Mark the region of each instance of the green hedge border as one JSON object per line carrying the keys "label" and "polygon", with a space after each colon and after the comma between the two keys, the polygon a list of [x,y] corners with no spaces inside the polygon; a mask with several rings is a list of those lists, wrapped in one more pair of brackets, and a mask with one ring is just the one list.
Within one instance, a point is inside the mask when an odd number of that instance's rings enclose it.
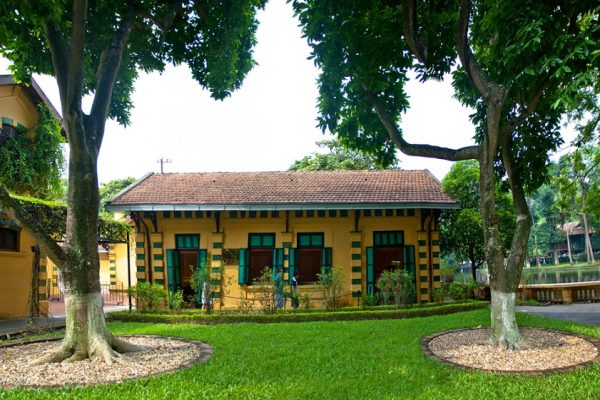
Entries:
{"label": "green hedge border", "polygon": [[188,323],[210,325],[229,323],[270,323],[293,322],[336,321],[377,320],[414,318],[448,314],[487,308],[489,303],[484,301],[471,301],[469,302],[429,306],[418,306],[405,309],[391,309],[382,310],[372,309],[368,310],[334,311],[288,312],[273,314],[246,314],[218,313],[208,315],[199,313],[167,314],[159,314],[141,313],[124,311],[107,313],[107,319],[111,321],[156,323]]}

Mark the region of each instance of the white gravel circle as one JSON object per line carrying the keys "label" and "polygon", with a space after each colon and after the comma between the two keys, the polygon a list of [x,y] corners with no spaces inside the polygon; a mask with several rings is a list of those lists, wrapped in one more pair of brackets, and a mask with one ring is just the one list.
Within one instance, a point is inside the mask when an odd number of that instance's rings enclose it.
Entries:
{"label": "white gravel circle", "polygon": [[148,350],[127,354],[121,361],[112,365],[87,360],[70,363],[56,363],[41,365],[30,365],[31,361],[39,357],[46,351],[59,345],[60,341],[54,341],[38,343],[29,343],[13,346],[0,347],[0,387],[18,387],[83,386],[118,382],[176,370],[208,359],[212,353],[212,349],[207,345],[200,342],[170,337],[148,336],[128,336],[122,338],[134,344],[145,346]]}
{"label": "white gravel circle", "polygon": [[531,328],[521,328],[520,332],[524,340],[522,348],[518,350],[499,349],[489,345],[490,329],[469,329],[453,331],[441,334],[429,340],[428,347],[433,355],[445,361],[467,367],[485,370],[503,372],[539,372],[564,369],[592,361],[599,358],[599,350],[596,345],[581,337],[554,331],[543,330]]}

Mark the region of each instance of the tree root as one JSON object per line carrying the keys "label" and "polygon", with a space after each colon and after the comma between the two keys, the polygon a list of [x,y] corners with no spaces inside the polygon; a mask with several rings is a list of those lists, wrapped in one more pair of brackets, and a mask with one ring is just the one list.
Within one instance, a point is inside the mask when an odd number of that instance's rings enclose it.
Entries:
{"label": "tree root", "polygon": [[63,341],[58,348],[46,353],[46,354],[31,362],[30,365],[39,365],[51,363],[57,363],[62,361],[68,359],[74,355],[75,351],[73,346],[68,341]]}
{"label": "tree root", "polygon": [[76,348],[71,341],[63,340],[59,347],[48,352],[39,358],[32,361],[29,365],[39,365],[64,362],[69,363],[80,361],[90,358],[92,361],[104,362],[109,365],[121,362],[126,357],[124,353],[140,352],[150,350],[145,346],[141,346],[130,343],[124,340],[111,335],[107,338],[101,336],[89,338],[88,347],[87,351]]}

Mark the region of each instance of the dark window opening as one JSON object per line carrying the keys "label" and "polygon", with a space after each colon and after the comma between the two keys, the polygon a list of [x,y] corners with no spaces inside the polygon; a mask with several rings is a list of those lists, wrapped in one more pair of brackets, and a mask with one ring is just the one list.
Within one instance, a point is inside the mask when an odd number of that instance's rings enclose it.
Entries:
{"label": "dark window opening", "polygon": [[324,237],[324,233],[299,233],[297,243],[298,251],[298,280],[300,284],[310,284],[318,282],[318,275],[321,271],[323,259]]}
{"label": "dark window opening", "polygon": [[261,275],[265,267],[272,267],[273,261],[273,256],[275,245],[275,234],[271,233],[265,234],[249,234],[249,270],[248,281],[250,284]]}
{"label": "dark window opening", "polygon": [[382,272],[386,270],[395,270],[403,267],[403,250],[401,246],[397,246],[393,247],[375,247],[374,252],[374,259],[375,281],[379,278]]}
{"label": "dark window opening", "polygon": [[19,251],[18,244],[19,246],[18,239],[19,235],[17,231],[7,228],[0,228],[0,250]]}

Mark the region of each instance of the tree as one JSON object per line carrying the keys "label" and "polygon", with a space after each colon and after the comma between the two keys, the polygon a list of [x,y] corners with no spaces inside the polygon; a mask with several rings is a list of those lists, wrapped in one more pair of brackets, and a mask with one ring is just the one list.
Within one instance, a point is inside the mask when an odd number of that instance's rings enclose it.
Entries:
{"label": "tree", "polygon": [[[376,158],[371,155],[344,146],[339,139],[325,140],[316,143],[321,148],[325,148],[330,151],[324,154],[315,152],[299,160],[296,160],[289,168],[290,171],[329,171],[352,170],[370,170],[383,169],[378,163]],[[398,168],[397,162],[395,162],[387,168]]]}
{"label": "tree", "polygon": [[[484,264],[485,254],[482,219],[480,211],[479,180],[479,164],[474,160],[456,162],[442,181],[442,190],[461,203],[461,210],[445,210],[442,214],[442,220],[440,228],[442,244],[445,249],[453,251],[460,257],[471,261],[473,278],[476,283],[476,270]],[[497,210],[499,221],[499,226],[503,252],[507,253],[510,246],[510,241],[514,227],[514,217],[512,201],[508,194],[503,192],[502,187],[496,186]]]}
{"label": "tree", "polygon": [[131,177],[127,177],[122,179],[112,180],[104,184],[101,184],[99,189],[100,216],[103,219],[108,220],[112,219],[111,216],[112,213],[108,212],[104,207],[105,203],[136,181],[136,178]]}
{"label": "tree", "polygon": [[[529,241],[529,248],[530,252],[536,259],[536,265],[540,265],[539,257],[541,253],[553,252],[554,256],[554,264],[559,265],[557,245],[563,241],[557,227],[563,224],[561,221],[561,216],[554,207],[555,192],[553,187],[550,183],[546,183],[530,196],[529,202],[532,218],[532,230]],[[556,169],[553,164],[552,170]]]}
{"label": "tree", "polygon": [[49,200],[57,199],[63,195],[63,190],[60,179],[62,173],[64,169],[65,160],[61,145],[64,141],[61,132],[60,124],[52,114],[45,104],[41,103],[38,105],[39,123],[32,135],[21,132],[15,137],[0,145],[0,184],[13,193]]}
{"label": "tree", "polygon": [[[518,348],[521,340],[516,323],[514,308],[517,290],[526,253],[531,221],[525,195],[526,190],[535,190],[546,178],[547,154],[561,143],[559,132],[560,120],[566,109],[565,99],[572,99],[579,88],[593,86],[598,63],[598,8],[591,2],[562,3],[507,0],[503,1],[430,1],[402,0],[399,5],[382,1],[348,2],[297,0],[293,3],[313,52],[312,56],[322,72],[319,78],[319,124],[358,148],[365,148],[377,153],[382,164],[390,160],[395,146],[408,155],[438,158],[453,161],[476,159],[480,165],[480,206],[492,297],[490,343],[510,349]],[[462,103],[476,109],[471,118],[476,128],[475,145],[457,149],[408,142],[404,139],[399,118],[410,102],[403,88],[410,71],[414,71],[419,79],[442,78],[451,71],[457,57],[460,63],[453,74],[456,96]],[[496,209],[496,169],[510,187],[516,217],[510,250],[505,264]]]}
{"label": "tree", "polygon": [[[20,226],[27,230],[62,272],[65,288],[66,318],[66,335],[59,347],[38,362],[71,361],[89,358],[112,363],[121,353],[137,348],[111,334],[105,324],[100,291],[97,233],[99,204],[97,161],[108,117],[124,125],[128,123],[132,104],[130,98],[138,71],[162,71],[167,63],[187,63],[195,80],[209,90],[215,99],[223,99],[240,86],[244,77],[254,64],[251,53],[255,41],[256,11],[264,5],[264,0],[247,0],[231,2],[180,0],[162,1],[149,0],[89,2],[85,0],[47,0],[37,1],[5,0],[0,3],[0,54],[12,62],[12,71],[17,80],[26,82],[33,72],[53,75],[57,82],[65,130],[70,150],[68,186],[67,228],[64,246],[58,246],[25,210],[9,197],[5,189],[0,188],[0,204]],[[84,112],[81,101],[86,94],[94,97],[89,112]]]}
{"label": "tree", "polygon": [[594,255],[589,233],[590,229],[588,217],[591,213],[594,218],[600,216],[600,147],[592,143],[579,148],[568,155],[562,157],[562,167],[559,175],[553,180],[557,188],[556,204],[559,209],[567,209],[571,207],[575,214],[579,214],[584,227],[585,241],[585,249],[588,263],[595,262]]}

